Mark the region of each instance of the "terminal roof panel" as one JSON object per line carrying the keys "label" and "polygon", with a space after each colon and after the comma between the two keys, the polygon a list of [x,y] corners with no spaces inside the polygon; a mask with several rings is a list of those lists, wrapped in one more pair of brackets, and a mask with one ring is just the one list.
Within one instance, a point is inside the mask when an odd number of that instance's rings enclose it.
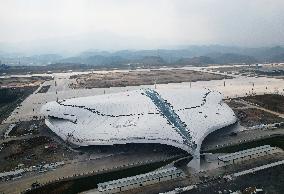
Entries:
{"label": "terminal roof panel", "polygon": [[102,95],[61,100],[48,103],[42,107],[42,113],[47,116],[46,124],[63,139],[80,146],[97,145],[109,145],[131,143],[158,143],[171,145],[180,148],[189,152],[200,149],[201,144],[206,135],[213,131],[234,123],[236,118],[233,112],[227,105],[222,102],[222,95],[218,92],[205,89],[142,89],[138,90]]}

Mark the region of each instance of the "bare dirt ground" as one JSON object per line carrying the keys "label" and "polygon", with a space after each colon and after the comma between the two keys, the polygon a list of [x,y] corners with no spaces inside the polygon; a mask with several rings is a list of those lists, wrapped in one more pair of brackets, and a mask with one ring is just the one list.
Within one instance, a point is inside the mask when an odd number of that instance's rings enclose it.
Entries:
{"label": "bare dirt ground", "polygon": [[229,108],[230,106],[233,110],[235,108],[246,107],[246,105],[237,101],[233,99],[230,99],[225,101],[228,106],[229,104]]}
{"label": "bare dirt ground", "polygon": [[73,158],[72,157],[72,153],[68,150],[58,144],[48,137],[40,136],[36,136],[28,139],[14,140],[7,142],[2,143],[1,146],[2,148],[0,156],[0,172],[13,170],[20,164],[24,164],[24,167],[28,167],[39,164],[55,162]]}
{"label": "bare dirt ground", "polygon": [[44,82],[52,79],[51,77],[36,76],[32,76],[30,77],[16,77],[0,78],[0,88],[22,87],[29,86],[38,86]]}
{"label": "bare dirt ground", "polygon": [[202,72],[193,71],[189,70],[174,69],[172,70],[160,70],[140,71],[118,72],[98,73],[94,73],[82,75],[76,75],[69,78],[76,79],[76,83],[69,86],[72,88],[101,88],[118,87],[133,86],[142,85],[163,84],[171,83],[190,82],[200,81],[217,80],[227,78],[225,79],[231,78],[227,76],[208,73]]}
{"label": "bare dirt ground", "polygon": [[243,99],[246,101],[250,102],[259,106],[263,107],[272,111],[278,112],[284,114],[284,96],[275,94],[266,94],[264,95],[260,95],[244,97]]}
{"label": "bare dirt ground", "polygon": [[247,127],[251,127],[256,125],[265,124],[270,124],[284,122],[284,119],[273,114],[266,112],[265,111],[253,108],[250,108],[241,110],[234,109],[234,111],[239,120],[241,125]]}
{"label": "bare dirt ground", "polygon": [[279,95],[275,94],[266,94],[264,95],[248,96],[246,97],[226,100],[225,102],[232,108],[239,120],[241,125],[247,127],[251,127],[257,125],[266,124],[270,124],[284,122],[282,111],[284,112],[284,96]]}
{"label": "bare dirt ground", "polygon": [[19,122],[15,123],[15,127],[10,131],[9,136],[21,136],[30,134],[34,134],[35,135],[39,133],[39,128],[44,127],[44,120],[30,120],[32,121],[27,121]]}

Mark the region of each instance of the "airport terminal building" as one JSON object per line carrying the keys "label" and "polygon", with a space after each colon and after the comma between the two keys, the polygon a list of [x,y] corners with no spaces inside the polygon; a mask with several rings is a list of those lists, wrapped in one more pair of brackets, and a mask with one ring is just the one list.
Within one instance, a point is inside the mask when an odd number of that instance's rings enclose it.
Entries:
{"label": "airport terminal building", "polygon": [[[70,99],[50,102],[43,106],[41,111],[46,117],[46,123],[49,128],[64,140],[79,146],[98,145],[109,145],[133,143],[156,143],[170,145],[184,150],[192,155],[198,162],[200,149],[203,139],[210,133],[236,122],[236,118],[233,111],[222,101],[223,96],[218,92],[207,89],[141,89],[137,90],[117,93]],[[197,169],[199,164],[197,161],[196,167]]]}

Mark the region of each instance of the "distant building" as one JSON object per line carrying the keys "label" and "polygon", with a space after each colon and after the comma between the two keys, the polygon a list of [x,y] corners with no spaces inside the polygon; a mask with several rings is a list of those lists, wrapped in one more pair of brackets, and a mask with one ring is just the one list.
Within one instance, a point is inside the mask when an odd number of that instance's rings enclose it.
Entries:
{"label": "distant building", "polygon": [[1,64],[1,60],[0,63],[0,69],[8,69],[10,67],[4,64]]}

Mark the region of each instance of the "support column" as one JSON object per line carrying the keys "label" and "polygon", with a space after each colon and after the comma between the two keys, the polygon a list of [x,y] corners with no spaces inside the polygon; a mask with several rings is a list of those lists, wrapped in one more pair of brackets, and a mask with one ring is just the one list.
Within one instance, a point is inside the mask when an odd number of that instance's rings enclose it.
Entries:
{"label": "support column", "polygon": [[193,159],[186,165],[189,167],[197,171],[200,171],[200,153],[199,149],[197,149],[192,153],[191,153],[193,157]]}

